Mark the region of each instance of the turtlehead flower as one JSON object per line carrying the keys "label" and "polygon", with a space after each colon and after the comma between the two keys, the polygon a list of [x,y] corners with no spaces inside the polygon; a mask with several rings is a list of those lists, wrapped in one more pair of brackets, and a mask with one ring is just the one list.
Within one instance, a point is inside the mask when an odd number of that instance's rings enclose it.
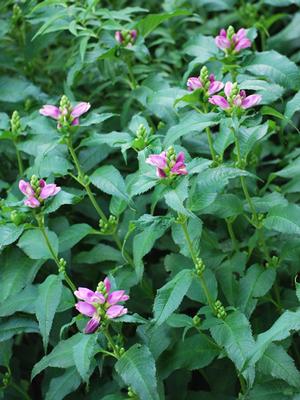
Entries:
{"label": "turtlehead flower", "polygon": [[251,107],[255,106],[259,104],[261,100],[261,96],[257,94],[247,96],[245,90],[239,90],[236,83],[227,82],[224,89],[225,97],[219,95],[215,95],[208,99],[210,103],[218,106],[224,110],[230,111],[234,108],[247,109]]}
{"label": "turtlehead flower", "polygon": [[183,152],[181,152],[176,156],[174,149],[171,146],[166,153],[166,150],[159,154],[152,154],[146,159],[146,163],[147,163],[156,167],[156,173],[159,178],[169,178],[173,177],[177,175],[184,175],[188,174],[185,163],[184,162],[185,156]]}
{"label": "turtlehead flower", "polygon": [[135,30],[124,30],[120,31],[116,31],[115,34],[115,38],[118,43],[124,45],[126,48],[126,46],[134,44],[137,38],[137,31]]}
{"label": "turtlehead flower", "polygon": [[104,322],[109,319],[113,319],[124,315],[128,312],[127,308],[116,303],[127,301],[129,297],[124,290],[111,291],[111,284],[108,278],[105,278],[103,282],[100,282],[95,292],[87,288],[79,287],[77,291],[73,292],[80,301],[75,304],[76,309],[82,314],[90,318],[83,332],[89,334],[96,331],[100,325],[101,319]]}
{"label": "turtlehead flower", "polygon": [[24,201],[25,205],[31,208],[36,208],[42,205],[42,203],[48,198],[54,196],[62,189],[55,184],[48,184],[42,179],[38,180],[34,175],[31,179],[30,183],[23,180],[19,180],[19,190],[27,197]]}
{"label": "turtlehead flower", "polygon": [[206,85],[208,88],[207,87],[207,92],[210,96],[211,95],[218,92],[223,89],[224,85],[221,81],[219,81],[215,80],[215,78],[214,74],[210,74],[210,75],[208,79],[208,84],[201,79],[201,76],[197,77],[190,77],[187,82],[187,84],[188,90],[192,91],[198,89],[203,88],[201,89],[206,89]]}
{"label": "turtlehead flower", "polygon": [[80,124],[79,117],[87,112],[91,107],[90,103],[86,102],[81,102],[72,107],[70,102],[66,96],[62,96],[59,107],[52,105],[45,105],[39,110],[40,114],[44,116],[49,117],[58,121],[57,128],[60,129],[63,127],[71,125],[75,126]]}
{"label": "turtlehead flower", "polygon": [[215,40],[216,46],[226,53],[237,53],[246,48],[251,47],[252,43],[250,39],[246,35],[246,30],[243,28],[239,29],[237,33],[235,33],[234,29],[231,25],[227,30],[221,29],[218,36],[216,36]]}

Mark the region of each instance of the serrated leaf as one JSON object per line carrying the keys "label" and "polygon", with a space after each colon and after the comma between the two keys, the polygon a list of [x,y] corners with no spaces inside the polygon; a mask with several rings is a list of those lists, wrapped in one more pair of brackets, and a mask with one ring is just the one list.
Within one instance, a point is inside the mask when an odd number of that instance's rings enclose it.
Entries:
{"label": "serrated leaf", "polygon": [[[46,260],[47,259],[52,259],[53,257],[48,247],[44,237],[41,232],[37,229],[32,229],[26,231],[20,238],[17,244],[30,258],[35,260],[42,259]],[[57,255],[58,249],[58,238],[54,231],[50,231],[46,227],[46,233],[51,243],[52,247]],[[34,247],[31,243],[35,243]]]}
{"label": "serrated leaf", "polygon": [[17,226],[13,224],[8,223],[4,225],[0,225],[0,247],[2,246],[6,246],[16,241],[22,233],[24,229],[24,225]]}
{"label": "serrated leaf", "polygon": [[90,375],[90,368],[93,357],[95,353],[95,349],[97,341],[97,335],[92,335],[80,334],[81,338],[79,342],[73,347],[73,355],[76,367],[82,379],[87,383]]}
{"label": "serrated leaf", "polygon": [[63,374],[57,377],[51,379],[48,389],[46,393],[45,400],[63,400],[69,394],[75,391],[79,386],[81,382],[80,380],[80,376],[75,368],[68,368]]}
{"label": "serrated leaf", "polygon": [[97,169],[90,177],[91,182],[98,188],[107,194],[115,196],[120,198],[128,202],[130,201],[128,194],[126,193],[126,189],[124,181],[120,173],[116,168],[111,165],[106,165]]}
{"label": "serrated leaf", "polygon": [[5,321],[4,318],[0,323],[0,342],[5,341],[20,333],[39,333],[39,331],[38,324],[33,320],[28,318],[22,317],[13,317]]}
{"label": "serrated leaf", "polygon": [[40,331],[43,339],[43,343],[45,352],[47,351],[49,336],[51,329],[54,317],[61,298],[62,292],[62,282],[60,276],[56,275],[49,275],[45,281],[39,286],[38,291],[38,296],[36,300],[36,314],[39,324]]}
{"label": "serrated leaf", "polygon": [[300,235],[300,221],[299,219],[300,207],[295,204],[290,204],[286,206],[279,206],[271,209],[264,221],[264,225],[267,229],[274,230],[278,232],[283,233],[290,235]]}
{"label": "serrated leaf", "polygon": [[155,322],[157,325],[161,325],[165,321],[166,321],[171,314],[178,308],[187,292],[192,282],[193,275],[191,270],[185,269],[180,272],[171,280],[158,290],[154,303],[153,309]]}
{"label": "serrated leaf", "polygon": [[81,223],[83,224],[76,224],[72,225],[62,232],[60,236],[59,237],[59,252],[63,252],[70,249],[74,246],[87,235],[92,233],[94,229],[87,224]]}
{"label": "serrated leaf", "polygon": [[157,385],[155,363],[152,355],[148,348],[143,345],[135,344],[121,356],[115,365],[115,368],[117,372],[121,377],[127,386],[131,386],[133,389],[141,399],[150,400],[159,400]]}

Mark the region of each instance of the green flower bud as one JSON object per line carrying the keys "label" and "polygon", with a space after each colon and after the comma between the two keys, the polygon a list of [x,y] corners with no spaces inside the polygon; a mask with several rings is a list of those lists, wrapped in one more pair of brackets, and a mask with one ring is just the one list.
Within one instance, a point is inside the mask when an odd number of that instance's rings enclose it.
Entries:
{"label": "green flower bud", "polygon": [[233,27],[233,26],[230,25],[227,30],[227,36],[230,41],[235,33],[235,31]]}
{"label": "green flower bud", "polygon": [[193,318],[193,322],[195,326],[199,326],[201,323],[201,318],[197,315],[196,314]]}
{"label": "green flower bud", "polygon": [[10,123],[11,127],[11,131],[14,136],[16,136],[20,133],[21,127],[20,116],[18,112],[19,111],[14,111],[11,118]]}

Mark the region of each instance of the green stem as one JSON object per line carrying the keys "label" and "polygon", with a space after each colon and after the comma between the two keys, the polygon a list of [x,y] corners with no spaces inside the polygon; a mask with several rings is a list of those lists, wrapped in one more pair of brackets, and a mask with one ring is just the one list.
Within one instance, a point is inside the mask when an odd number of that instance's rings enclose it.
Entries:
{"label": "green stem", "polygon": [[209,127],[207,127],[206,130],[208,142],[210,150],[210,151],[212,158],[213,161],[216,161],[216,153],[213,146],[213,142],[212,135],[211,131]]}
{"label": "green stem", "polygon": [[113,351],[114,356],[118,359],[120,358],[120,355],[118,351],[110,334],[109,329],[107,326],[104,330],[103,328],[103,332]]}
{"label": "green stem", "polygon": [[[184,233],[189,249],[191,257],[195,265],[197,264],[197,256],[194,251],[193,245],[188,231],[187,223],[185,220],[185,222],[181,224]],[[208,303],[211,309],[214,311],[213,301],[212,300],[207,286],[204,278],[203,275],[199,276],[199,277],[202,288]]]}
{"label": "green stem", "polygon": [[137,82],[134,76],[130,59],[129,60],[126,56],[126,62],[128,70],[128,73],[130,85],[132,90],[135,90],[138,86]]}
{"label": "green stem", "polygon": [[[57,255],[53,248],[51,243],[46,232],[43,220],[43,216],[41,219],[39,216],[35,215],[39,228],[44,238],[48,248],[58,268],[58,272],[59,272],[61,268],[61,264],[60,263]],[[76,291],[76,287],[72,281],[69,277],[66,271],[64,271],[64,278],[67,283],[72,291],[72,292]]]}
{"label": "green stem", "polygon": [[[84,187],[89,198],[96,211],[101,219],[107,224],[108,220],[105,214],[101,208],[98,204],[94,195],[90,187],[90,184],[84,182],[84,174],[82,170],[71,140],[68,140],[68,147],[76,168],[78,176],[77,181]],[[112,236],[116,244],[119,249],[124,255],[127,262],[134,268],[134,264],[132,259],[126,251],[122,252],[123,247],[121,241],[116,232],[112,234]]]}
{"label": "green stem", "polygon": [[19,151],[17,147],[17,143],[15,141],[13,142],[15,147],[17,160],[18,164],[19,175],[22,176],[24,172],[23,164],[21,156]]}
{"label": "green stem", "polygon": [[31,400],[30,396],[22,389],[16,384],[14,382],[10,382],[9,385],[13,388],[19,393],[20,393],[25,400]]}
{"label": "green stem", "polygon": [[237,252],[239,251],[239,248],[233,228],[232,223],[229,219],[226,218],[225,220],[227,225],[228,232],[230,236],[234,250]]}

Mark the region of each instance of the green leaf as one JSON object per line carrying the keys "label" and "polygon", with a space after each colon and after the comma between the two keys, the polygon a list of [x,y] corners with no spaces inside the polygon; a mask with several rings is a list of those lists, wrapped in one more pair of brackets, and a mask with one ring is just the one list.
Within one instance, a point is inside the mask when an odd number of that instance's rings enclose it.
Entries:
{"label": "green leaf", "polygon": [[107,113],[99,114],[95,112],[90,112],[87,117],[83,118],[81,122],[80,120],[80,126],[83,127],[87,127],[95,124],[99,124],[110,118],[114,116],[116,114],[111,113]]}
{"label": "green leaf", "polygon": [[238,371],[242,371],[245,366],[248,359],[254,350],[255,342],[253,338],[249,322],[245,315],[238,311],[235,311],[227,316],[224,320],[218,319],[215,326],[211,327],[210,330],[212,336],[219,346],[221,346],[225,348],[227,355],[234,363]]}
{"label": "green leaf", "polygon": [[163,364],[163,369],[160,373],[164,379],[177,369],[182,369],[193,370],[203,368],[210,364],[217,355],[218,357],[219,351],[218,346],[213,344],[214,343],[203,334],[198,333],[183,340],[178,341],[172,349],[165,356],[162,362]]}
{"label": "green leaf", "polygon": [[257,336],[255,347],[253,354],[251,358],[251,363],[253,364],[262,357],[263,354],[270,344],[275,341],[281,341],[285,339],[290,336],[292,330],[299,331],[300,329],[300,310],[294,312],[287,310],[275,321],[271,328]]}
{"label": "green leaf", "polygon": [[299,388],[300,384],[300,373],[295,366],[294,361],[280,345],[271,344],[264,353],[262,357],[257,364],[257,368],[259,372],[267,376],[271,376],[274,378],[282,379],[292,386]]}
{"label": "green leaf", "polygon": [[[38,260],[39,259],[52,259],[53,257],[48,247],[44,237],[41,232],[37,229],[32,229],[26,231],[21,237],[16,245],[19,247],[32,259]],[[52,247],[56,254],[58,253],[58,244],[59,244],[57,235],[54,232],[50,231],[46,227],[46,233],[48,237]],[[32,246],[33,242],[36,245]]]}
{"label": "green leaf", "polygon": [[168,190],[164,195],[165,200],[168,206],[170,207],[177,212],[187,216],[193,216],[193,215],[190,211],[186,209],[183,203],[184,201],[188,196],[188,185],[189,183],[188,179],[182,179],[179,184],[175,189]]}
{"label": "green leaf", "polygon": [[37,296],[38,291],[36,285],[27,285],[24,289],[17,293],[12,294],[4,301],[0,303],[0,317],[8,316],[12,315],[16,312],[24,312],[32,314],[36,313],[35,312],[35,303]]}
{"label": "green leaf", "polygon": [[46,393],[45,400],[61,400],[65,399],[67,395],[73,392],[78,388],[81,383],[80,376],[75,368],[68,368],[63,374],[57,377],[51,379],[48,389]]}
{"label": "green leaf", "polygon": [[127,351],[120,358],[115,365],[115,369],[127,386],[131,386],[140,398],[146,400],[159,400],[157,388],[156,372],[155,363],[152,355],[148,348],[148,347],[136,344]]}
{"label": "green leaf", "polygon": [[280,98],[284,93],[284,88],[281,86],[277,84],[272,84],[263,80],[250,79],[250,80],[244,79],[239,85],[239,89],[252,90],[256,92],[254,93],[260,94],[262,97],[260,104],[269,104],[274,102]]}
{"label": "green leaf", "polygon": [[272,380],[265,382],[260,383],[255,385],[249,394],[249,400],[271,400],[269,399],[276,400],[299,400],[299,398],[293,396],[294,391],[288,387],[289,386],[285,382],[272,379]]}
{"label": "green leaf", "polygon": [[273,50],[257,53],[256,53],[254,57],[250,59],[250,61],[246,67],[246,69],[253,74],[260,77],[262,76],[269,80],[278,84],[286,88],[291,89],[299,88],[300,84],[300,75],[299,70],[295,63],[289,60],[287,57],[280,54]]}
{"label": "green leaf", "polygon": [[209,127],[218,124],[220,120],[219,114],[215,113],[201,114],[193,110],[186,113],[182,118],[179,123],[172,127],[167,131],[166,136],[164,142],[164,146],[167,147],[174,143],[180,138],[185,135],[190,134],[194,132],[198,133],[202,131],[207,127]]}
{"label": "green leaf", "polygon": [[39,331],[38,324],[33,320],[28,318],[22,317],[12,317],[11,319],[5,320],[0,321],[0,342],[5,341],[20,333],[39,333]]}
{"label": "green leaf", "polygon": [[155,323],[160,326],[164,321],[166,321],[171,314],[178,308],[187,292],[192,282],[193,275],[192,274],[192,270],[185,269],[180,272],[171,280],[158,290],[155,299],[153,308]]}
{"label": "green leaf", "polygon": [[97,342],[97,335],[80,334],[81,338],[79,342],[73,347],[73,355],[76,367],[82,379],[87,383],[91,372],[90,369],[93,356],[94,356]]}
{"label": "green leaf", "polygon": [[287,206],[279,206],[274,208],[270,210],[265,220],[264,221],[264,225],[267,229],[274,230],[278,232],[283,233],[290,235],[300,235],[300,221],[299,219],[300,207],[295,204],[290,204]]}
{"label": "green leaf", "polygon": [[[60,208],[61,206],[69,204],[75,204],[79,202],[81,198],[79,195],[76,195],[63,190],[61,190],[49,203],[45,205],[44,212],[47,214],[54,212]],[[52,160],[52,164],[54,162],[53,158]]]}
{"label": "green leaf", "polygon": [[75,364],[73,356],[73,347],[78,344],[82,337],[82,333],[78,333],[66,340],[60,341],[49,354],[45,356],[37,363],[34,366],[31,379],[34,379],[34,377],[46,368],[50,367],[63,368],[68,368],[74,366]]}
{"label": "green leaf", "polygon": [[249,318],[257,303],[257,298],[264,296],[272,287],[276,277],[276,271],[270,268],[268,269],[257,264],[255,264],[248,269],[246,275],[240,280],[239,285],[239,295],[237,301],[237,305],[241,311],[245,313]]}
{"label": "green leaf", "polygon": [[291,120],[294,115],[297,111],[300,111],[300,91],[296,93],[293,98],[286,103],[286,105],[284,115],[288,120]]}
{"label": "green leaf", "polygon": [[39,286],[38,291],[38,296],[36,300],[36,314],[39,325],[40,331],[43,338],[43,343],[45,352],[47,351],[48,341],[54,317],[60,301],[62,293],[62,282],[60,276],[56,275],[49,275],[45,281]]}
{"label": "green leaf", "polygon": [[17,248],[11,248],[10,251],[5,252],[0,256],[1,264],[0,294],[0,302],[2,302],[9,297],[19,292],[26,286],[33,281],[38,271],[44,262],[40,260],[32,260],[27,257]]}
{"label": "green leaf", "polygon": [[242,157],[246,158],[252,149],[261,139],[265,137],[268,131],[268,125],[266,122],[265,124],[256,126],[254,127],[247,128],[243,127],[240,127],[239,132],[240,149]]}
{"label": "green leaf", "polygon": [[[155,217],[148,215],[144,215],[142,218],[147,220],[147,226],[145,226],[142,232],[136,235],[133,240],[133,252],[134,262],[137,274],[139,279],[141,279],[143,272],[143,264],[142,260],[144,256],[150,252],[156,241],[158,239],[162,236],[169,227],[172,222],[170,218],[164,217]],[[141,219],[136,222],[138,223]]]}
{"label": "green leaf", "polygon": [[7,103],[15,103],[25,101],[29,97],[33,97],[39,100],[43,99],[45,95],[43,95],[40,89],[27,80],[20,78],[5,76],[0,77],[0,101]]}
{"label": "green leaf", "polygon": [[197,63],[204,63],[212,57],[216,56],[218,52],[218,49],[216,45],[213,37],[201,35],[202,34],[197,34],[190,39],[189,39],[187,43],[184,48],[184,52],[189,55],[193,57],[197,57]]}
{"label": "green leaf", "polygon": [[130,201],[128,194],[126,193],[126,189],[124,181],[120,173],[116,168],[111,165],[107,165],[99,168],[90,176],[90,180],[94,185],[105,193],[118,197],[128,202]]}
{"label": "green leaf", "polygon": [[74,257],[73,261],[76,263],[92,264],[96,264],[105,261],[115,261],[121,264],[124,260],[120,251],[110,246],[105,244],[100,243],[88,251],[81,252]]}
{"label": "green leaf", "polygon": [[75,246],[78,242],[84,238],[84,237],[93,232],[93,228],[91,227],[87,224],[81,223],[83,224],[76,224],[72,225],[62,232],[59,237],[59,252],[63,252],[70,249]]}
{"label": "green leaf", "polygon": [[16,225],[12,223],[8,223],[4,225],[0,225],[0,247],[2,246],[6,246],[16,241],[22,233],[24,229],[23,225],[16,226]]}
{"label": "green leaf", "polygon": [[144,37],[148,36],[155,28],[165,21],[178,16],[185,16],[190,14],[190,12],[185,10],[177,10],[169,13],[151,14],[150,14],[140,20],[135,26],[140,34]]}

